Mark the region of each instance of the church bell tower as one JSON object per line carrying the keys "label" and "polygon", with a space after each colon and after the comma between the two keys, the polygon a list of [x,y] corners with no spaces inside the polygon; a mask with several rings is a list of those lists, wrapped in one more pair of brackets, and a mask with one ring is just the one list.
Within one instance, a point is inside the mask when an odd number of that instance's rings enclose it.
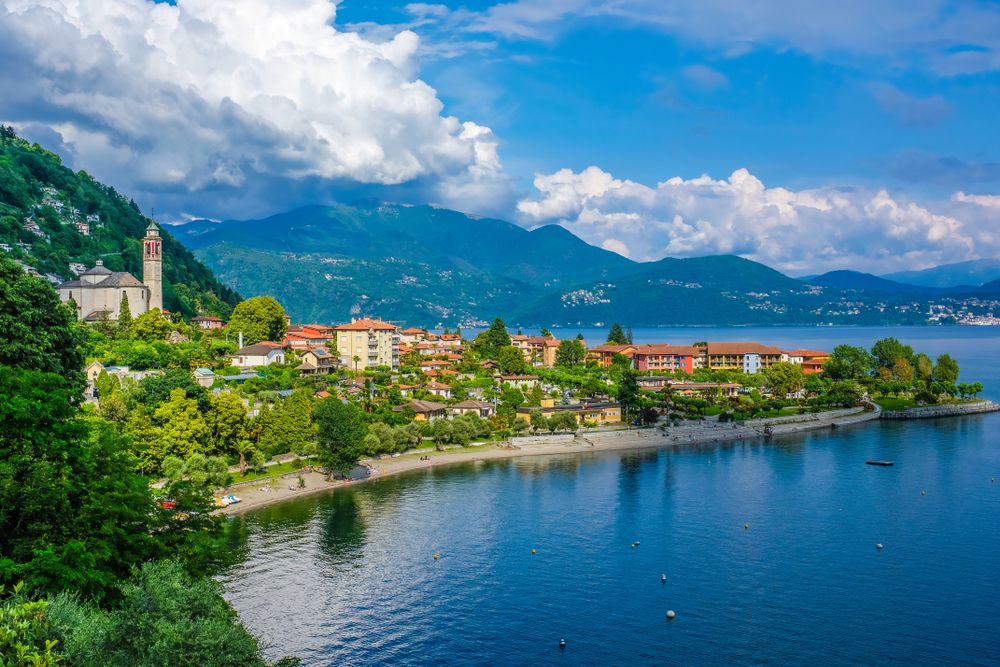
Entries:
{"label": "church bell tower", "polygon": [[143,257],[143,282],[148,289],[148,310],[156,309],[163,310],[162,287],[162,240],[159,236],[159,230],[155,222],[151,220],[143,241],[144,248]]}

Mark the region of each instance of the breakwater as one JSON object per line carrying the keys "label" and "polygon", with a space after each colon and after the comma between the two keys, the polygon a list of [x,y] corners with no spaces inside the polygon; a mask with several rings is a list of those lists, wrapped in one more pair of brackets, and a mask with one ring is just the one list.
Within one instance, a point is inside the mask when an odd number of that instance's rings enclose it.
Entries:
{"label": "breakwater", "polygon": [[1000,405],[991,401],[981,401],[981,402],[961,404],[930,406],[918,408],[913,408],[903,411],[883,411],[880,419],[906,420],[911,419],[924,419],[957,416],[986,413],[1000,411]]}

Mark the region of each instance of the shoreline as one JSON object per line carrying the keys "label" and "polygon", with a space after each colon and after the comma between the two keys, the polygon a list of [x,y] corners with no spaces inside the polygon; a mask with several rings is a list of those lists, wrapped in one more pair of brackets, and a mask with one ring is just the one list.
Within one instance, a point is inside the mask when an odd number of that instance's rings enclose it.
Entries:
{"label": "shoreline", "polygon": [[[287,483],[262,494],[256,485],[249,487],[240,495],[242,502],[215,510],[213,514],[237,514],[320,492],[332,490],[418,469],[469,461],[504,459],[528,456],[677,447],[710,443],[756,439],[766,440],[770,437],[827,428],[837,428],[879,420],[882,410],[876,405],[874,410],[866,411],[862,408],[850,415],[839,414],[827,419],[813,419],[773,425],[770,434],[766,434],[758,427],[746,427],[734,429],[697,427],[669,428],[666,436],[655,429],[631,430],[585,434],[567,442],[542,442],[510,447],[492,445],[430,452],[431,460],[422,462],[418,453],[405,455],[397,458],[380,459],[369,462],[376,471],[366,478],[348,482],[344,480],[327,481],[322,473],[315,472],[302,474],[306,482],[306,489],[289,490]],[[297,478],[281,478],[296,486]]]}

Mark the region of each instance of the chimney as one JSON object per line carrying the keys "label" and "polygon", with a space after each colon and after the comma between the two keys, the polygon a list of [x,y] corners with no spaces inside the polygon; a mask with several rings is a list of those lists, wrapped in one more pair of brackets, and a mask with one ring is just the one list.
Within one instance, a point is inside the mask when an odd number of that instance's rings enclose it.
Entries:
{"label": "chimney", "polygon": [[103,266],[103,260],[98,259],[97,261],[96,259],[96,266]]}
{"label": "chimney", "polygon": [[242,349],[243,347],[243,333],[244,332],[240,331],[238,337],[238,349]]}

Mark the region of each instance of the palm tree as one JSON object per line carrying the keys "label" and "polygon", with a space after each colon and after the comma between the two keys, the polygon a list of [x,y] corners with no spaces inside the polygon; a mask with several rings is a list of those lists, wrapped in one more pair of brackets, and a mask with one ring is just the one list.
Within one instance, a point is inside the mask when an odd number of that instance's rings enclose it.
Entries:
{"label": "palm tree", "polygon": [[233,445],[234,450],[238,453],[240,458],[239,463],[241,476],[246,474],[246,455],[255,452],[255,447],[251,441],[247,440],[243,440]]}
{"label": "palm tree", "polygon": [[357,375],[358,369],[358,364],[361,360],[361,357],[357,355],[353,356],[353,360],[355,364],[355,371]]}

